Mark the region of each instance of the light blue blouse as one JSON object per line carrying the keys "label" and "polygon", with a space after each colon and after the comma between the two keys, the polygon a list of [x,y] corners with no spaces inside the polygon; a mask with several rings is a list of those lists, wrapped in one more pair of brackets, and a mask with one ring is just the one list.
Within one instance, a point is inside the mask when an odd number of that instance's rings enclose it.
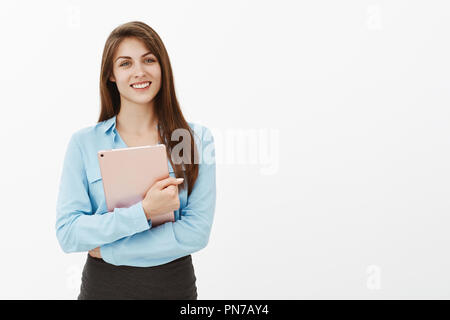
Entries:
{"label": "light blue blouse", "polygon": [[[212,227],[216,200],[216,172],[214,139],[209,129],[201,125],[188,122],[194,133],[194,137],[199,153],[199,173],[191,194],[187,197],[187,187],[179,190],[180,208],[175,211],[175,222],[168,222],[152,228],[151,220],[146,218],[141,201],[127,208],[115,208],[111,213],[107,210],[101,174],[97,157],[97,151],[127,147],[116,129],[116,116],[107,120],[79,130],[72,135],[68,143],[61,176],[56,208],[56,236],[63,251],[67,253],[74,252],[86,252],[99,246],[102,259],[114,265],[124,265],[145,267],[163,264],[198,251],[207,245]],[[174,171],[168,159],[169,173],[174,178]]]}

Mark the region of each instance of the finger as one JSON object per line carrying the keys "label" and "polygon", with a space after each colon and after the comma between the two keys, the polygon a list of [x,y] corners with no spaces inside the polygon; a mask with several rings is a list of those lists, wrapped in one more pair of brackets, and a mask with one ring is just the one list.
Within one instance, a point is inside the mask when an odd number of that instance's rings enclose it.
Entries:
{"label": "finger", "polygon": [[161,189],[163,189],[169,186],[170,185],[177,185],[183,182],[184,180],[184,178],[178,178],[171,177],[161,180],[158,182],[160,190]]}
{"label": "finger", "polygon": [[166,192],[171,195],[176,195],[178,190],[176,189],[179,187],[172,185],[170,185],[161,191]]}

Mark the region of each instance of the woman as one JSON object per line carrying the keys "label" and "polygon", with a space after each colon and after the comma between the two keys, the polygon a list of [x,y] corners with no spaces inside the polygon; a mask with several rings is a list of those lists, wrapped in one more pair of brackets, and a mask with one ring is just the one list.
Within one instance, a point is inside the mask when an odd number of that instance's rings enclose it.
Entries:
{"label": "woman", "polygon": [[[134,21],[119,26],[108,36],[103,53],[100,80],[101,110],[98,124],[77,131],[71,136],[65,156],[57,203],[56,234],[63,252],[88,252],[82,276],[81,290],[78,299],[197,299],[196,279],[190,254],[202,249],[207,245],[213,221],[216,196],[214,139],[209,129],[186,121],[180,109],[175,93],[173,77],[168,55],[162,41],[156,32],[145,23]],[[158,181],[148,191],[144,199],[128,208],[117,208],[110,212],[106,208],[104,192],[97,156],[98,150],[152,145],[164,142],[168,153],[169,178]],[[152,227],[152,217],[170,210],[175,210],[175,221]],[[177,129],[188,133],[183,138],[184,147],[181,158],[175,151],[179,140],[174,141],[172,133]],[[185,179],[174,179],[181,176]]]}

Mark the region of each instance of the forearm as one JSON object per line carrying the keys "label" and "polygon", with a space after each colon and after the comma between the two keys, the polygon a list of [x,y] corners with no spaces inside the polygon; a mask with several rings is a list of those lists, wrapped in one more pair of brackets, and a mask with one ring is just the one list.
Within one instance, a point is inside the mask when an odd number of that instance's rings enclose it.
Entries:
{"label": "forearm", "polygon": [[175,258],[184,256],[199,251],[207,245],[211,230],[214,210],[212,207],[212,211],[206,213],[207,217],[203,219],[199,219],[191,209],[184,212],[182,220],[166,223],[154,228],[116,241],[112,243],[106,244],[100,248],[102,258],[111,264],[118,265],[151,266],[165,263]]}
{"label": "forearm", "polygon": [[87,251],[104,244],[113,242],[117,240],[149,229],[150,227],[142,207],[142,203],[140,202],[128,208],[117,208],[113,211],[100,215],[91,215],[73,212],[61,214],[57,222],[57,237],[64,252],[80,252]]}

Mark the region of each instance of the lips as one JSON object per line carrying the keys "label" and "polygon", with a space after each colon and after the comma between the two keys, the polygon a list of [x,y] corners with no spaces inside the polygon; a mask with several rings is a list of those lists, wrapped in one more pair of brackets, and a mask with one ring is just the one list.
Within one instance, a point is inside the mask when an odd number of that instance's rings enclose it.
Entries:
{"label": "lips", "polygon": [[134,90],[139,91],[143,91],[149,88],[150,88],[151,82],[149,81],[145,81],[147,82],[141,82],[131,85],[130,85]]}
{"label": "lips", "polygon": [[142,82],[137,82],[130,84],[130,86],[142,84],[149,82],[151,85],[151,81],[140,81]]}

